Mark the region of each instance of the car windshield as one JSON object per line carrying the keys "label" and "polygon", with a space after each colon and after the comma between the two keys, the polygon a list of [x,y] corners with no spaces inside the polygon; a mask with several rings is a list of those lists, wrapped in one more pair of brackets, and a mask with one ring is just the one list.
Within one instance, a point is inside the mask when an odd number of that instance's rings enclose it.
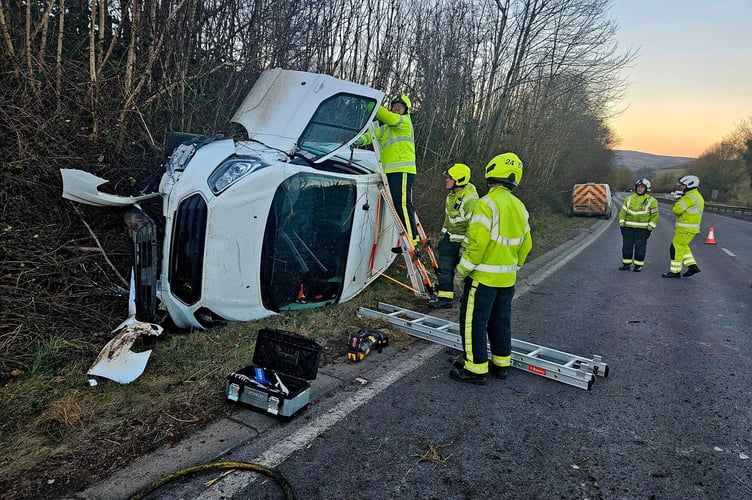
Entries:
{"label": "car windshield", "polygon": [[283,182],[276,191],[267,222],[262,253],[261,280],[262,298],[265,308],[276,311],[308,308],[336,302],[341,294],[352,226],[356,190],[354,181],[315,174],[296,174]]}
{"label": "car windshield", "polygon": [[316,111],[300,137],[299,144],[300,148],[312,153],[318,158],[325,156],[353,139],[367,124],[377,103],[374,99],[351,94],[342,93],[333,96],[323,101]]}

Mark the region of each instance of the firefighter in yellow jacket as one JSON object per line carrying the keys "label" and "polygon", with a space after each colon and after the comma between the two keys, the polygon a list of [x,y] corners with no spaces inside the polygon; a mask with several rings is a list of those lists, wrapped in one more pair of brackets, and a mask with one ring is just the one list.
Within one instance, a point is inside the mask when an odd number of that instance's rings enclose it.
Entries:
{"label": "firefighter in yellow jacket", "polygon": [[449,191],[445,201],[445,215],[443,225],[441,230],[442,236],[438,246],[438,268],[437,272],[438,284],[437,294],[429,300],[428,306],[433,309],[449,308],[453,307],[454,291],[453,278],[455,268],[460,259],[467,229],[474,205],[478,199],[476,187],[470,182],[471,170],[466,164],[456,163],[443,172],[445,179],[445,186]]}
{"label": "firefighter in yellow jacket", "polygon": [[629,270],[634,263],[633,272],[640,272],[645,262],[645,257],[648,238],[656,227],[660,217],[657,199],[649,194],[651,185],[648,179],[640,178],[635,181],[634,188],[635,192],[626,197],[619,214],[619,224],[623,240],[622,251],[622,264],[619,270]]}
{"label": "firefighter in yellow jacket", "polygon": [[464,353],[464,363],[450,371],[450,377],[456,380],[484,386],[489,368],[488,344],[491,350],[490,371],[498,378],[505,378],[511,362],[511,306],[518,270],[524,263],[532,247],[527,207],[512,193],[522,179],[523,164],[515,153],[504,153],[493,158],[486,167],[485,174],[489,187],[489,192],[475,204],[471,220],[466,233],[467,245],[455,272],[456,279],[462,281],[464,292],[460,308],[460,330]]}
{"label": "firefighter in yellow jacket", "polygon": [[[387,177],[391,196],[400,218],[409,236],[414,243],[418,241],[418,233],[415,221],[415,213],[412,198],[412,187],[416,174],[416,161],[413,126],[410,115],[411,107],[411,101],[407,95],[401,95],[393,98],[391,102],[391,110],[381,105],[377,111],[376,118],[382,125],[376,129],[375,134],[380,146],[381,162]],[[371,144],[374,139],[369,131],[356,141],[357,146]]]}
{"label": "firefighter in yellow jacket", "polygon": [[689,245],[697,233],[699,233],[704,209],[704,199],[698,189],[700,181],[696,175],[685,175],[679,179],[678,184],[684,193],[680,199],[676,201],[672,209],[676,217],[675,230],[670,249],[670,271],[661,275],[665,278],[680,278],[683,265],[688,267],[683,276],[689,277],[700,272]]}

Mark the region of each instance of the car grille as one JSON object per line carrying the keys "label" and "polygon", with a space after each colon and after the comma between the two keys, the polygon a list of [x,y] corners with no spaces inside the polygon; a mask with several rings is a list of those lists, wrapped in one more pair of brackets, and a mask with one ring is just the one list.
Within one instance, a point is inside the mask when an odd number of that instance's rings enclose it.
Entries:
{"label": "car grille", "polygon": [[200,194],[194,194],[181,202],[175,216],[170,253],[169,281],[172,294],[179,299],[189,305],[197,302],[201,295],[203,262],[207,219],[207,204]]}

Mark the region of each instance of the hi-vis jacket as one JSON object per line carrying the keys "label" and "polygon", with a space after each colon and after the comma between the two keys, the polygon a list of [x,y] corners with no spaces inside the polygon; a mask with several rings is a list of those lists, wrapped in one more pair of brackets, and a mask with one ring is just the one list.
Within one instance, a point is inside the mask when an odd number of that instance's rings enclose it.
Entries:
{"label": "hi-vis jacket", "polygon": [[675,225],[676,229],[681,228],[690,233],[698,233],[700,230],[701,221],[704,208],[704,199],[697,189],[693,188],[685,191],[683,195],[674,205],[672,209],[673,213],[677,216]]}
{"label": "hi-vis jacket", "polygon": [[445,205],[445,216],[441,234],[447,233],[451,242],[457,242],[461,243],[465,238],[466,231],[472,215],[473,208],[479,197],[476,189],[473,184],[469,183],[463,187],[463,189],[457,192],[453,190],[447,195]]}
{"label": "hi-vis jacket", "polygon": [[[393,113],[383,106],[380,106],[376,114],[376,119],[383,124],[375,130],[375,134],[381,148],[381,160],[385,173],[391,173],[404,172],[416,175],[416,168],[413,126],[409,114],[403,114]],[[373,138],[369,132],[362,136],[364,145],[373,143]]]}
{"label": "hi-vis jacket", "polygon": [[515,284],[518,269],[523,265],[532,247],[529,223],[529,215],[523,203],[504,186],[496,186],[491,188],[488,194],[475,203],[471,220],[467,232],[467,246],[456,269],[457,274],[471,278],[489,287],[509,287]]}
{"label": "hi-vis jacket", "polygon": [[646,193],[641,195],[635,193],[626,197],[619,214],[619,225],[623,227],[652,230],[656,228],[660,216],[657,199]]}

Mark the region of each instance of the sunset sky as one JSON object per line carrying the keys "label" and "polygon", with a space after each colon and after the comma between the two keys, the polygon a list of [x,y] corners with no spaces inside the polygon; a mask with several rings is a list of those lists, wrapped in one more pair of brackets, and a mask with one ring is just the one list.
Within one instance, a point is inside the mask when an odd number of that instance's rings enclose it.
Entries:
{"label": "sunset sky", "polygon": [[621,140],[614,148],[632,150],[661,155],[696,157],[734,131],[738,124],[752,116],[752,0],[612,0],[612,17],[618,26],[616,36],[620,52],[638,50],[638,59],[623,73],[630,85],[623,100],[615,109],[625,111],[611,121],[612,127]]}

